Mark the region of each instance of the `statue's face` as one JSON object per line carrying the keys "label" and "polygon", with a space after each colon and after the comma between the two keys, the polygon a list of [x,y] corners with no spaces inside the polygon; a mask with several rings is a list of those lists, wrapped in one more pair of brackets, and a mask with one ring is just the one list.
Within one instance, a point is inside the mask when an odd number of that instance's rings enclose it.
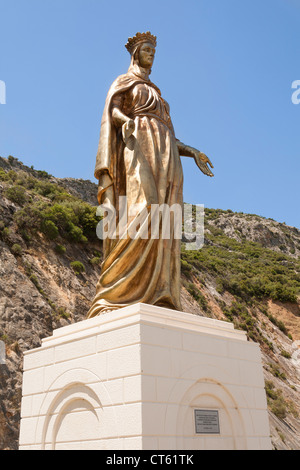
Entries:
{"label": "statue's face", "polygon": [[141,67],[146,68],[151,68],[154,60],[155,51],[155,47],[150,43],[146,42],[145,44],[144,42],[140,48],[139,55],[139,62]]}

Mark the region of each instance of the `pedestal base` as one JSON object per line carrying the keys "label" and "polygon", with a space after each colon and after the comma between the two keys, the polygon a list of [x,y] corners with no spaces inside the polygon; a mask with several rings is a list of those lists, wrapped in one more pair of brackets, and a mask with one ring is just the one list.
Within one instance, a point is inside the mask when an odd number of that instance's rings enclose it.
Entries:
{"label": "pedestal base", "polygon": [[96,449],[118,450],[235,449],[271,449],[270,435],[260,351],[258,344],[247,342],[245,333],[234,329],[232,324],[150,305],[138,304],[55,330],[53,336],[42,341],[42,347],[26,352],[24,358],[23,393],[21,414],[20,449]]}

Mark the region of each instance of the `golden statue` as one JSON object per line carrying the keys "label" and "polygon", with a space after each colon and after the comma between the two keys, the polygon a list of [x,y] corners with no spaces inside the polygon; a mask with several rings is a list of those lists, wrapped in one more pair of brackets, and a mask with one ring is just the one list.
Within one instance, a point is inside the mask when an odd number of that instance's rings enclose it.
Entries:
{"label": "golden statue", "polygon": [[[131,63],[127,73],[118,77],[109,89],[102,118],[99,144],[94,177],[99,180],[98,200],[100,204],[106,204],[115,207],[118,225],[120,221],[119,196],[126,196],[126,209],[130,212],[127,228],[134,223],[142,210],[146,211],[146,216],[138,226],[137,237],[106,238],[103,243],[103,262],[94,300],[88,313],[88,318],[116,309],[140,302],[181,310],[180,293],[180,258],[181,240],[174,236],[174,228],[171,223],[170,236],[166,238],[161,237],[161,220],[158,237],[146,237],[141,235],[149,230],[150,223],[149,208],[153,205],[166,205],[170,208],[174,204],[183,205],[183,175],[180,156],[192,157],[202,172],[209,176],[214,176],[208,166],[214,167],[206,155],[176,139],[169,112],[169,105],[162,97],[159,88],[149,79],[156,49],[156,37],[149,32],[137,34],[127,42],[126,47],[131,56]],[[138,207],[140,211],[132,212],[132,207]]]}

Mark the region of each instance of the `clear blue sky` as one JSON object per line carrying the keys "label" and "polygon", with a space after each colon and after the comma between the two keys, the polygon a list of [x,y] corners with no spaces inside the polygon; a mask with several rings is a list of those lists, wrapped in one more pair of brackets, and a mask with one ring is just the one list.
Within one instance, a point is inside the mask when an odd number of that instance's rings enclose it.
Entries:
{"label": "clear blue sky", "polygon": [[1,30],[0,79],[6,82],[6,105],[0,105],[0,155],[6,157],[11,154],[30,166],[47,171],[57,177],[70,177],[94,180],[93,173],[105,97],[111,83],[119,75],[127,71],[130,57],[123,44],[138,31],[150,30],[159,39],[151,80],[157,84],[171,107],[171,114],[177,137],[184,142],[205,152],[214,163],[215,178],[203,176],[191,159],[182,158],[185,176],[184,201],[209,207],[252,213],[300,227],[299,194],[300,106],[292,103],[292,82],[300,79],[299,55],[300,41],[300,0],[152,0],[148,2],[139,0],[0,0]]}

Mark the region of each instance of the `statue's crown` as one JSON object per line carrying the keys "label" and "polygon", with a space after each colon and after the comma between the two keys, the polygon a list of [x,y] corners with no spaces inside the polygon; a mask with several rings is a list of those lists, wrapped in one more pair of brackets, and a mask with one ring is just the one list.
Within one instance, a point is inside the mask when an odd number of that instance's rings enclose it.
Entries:
{"label": "statue's crown", "polygon": [[156,36],[153,36],[149,31],[145,33],[139,33],[139,32],[133,37],[128,38],[128,42],[125,46],[126,48],[129,52],[131,55],[136,45],[137,45],[143,42],[150,42],[155,48],[156,46],[157,41],[156,40]]}

